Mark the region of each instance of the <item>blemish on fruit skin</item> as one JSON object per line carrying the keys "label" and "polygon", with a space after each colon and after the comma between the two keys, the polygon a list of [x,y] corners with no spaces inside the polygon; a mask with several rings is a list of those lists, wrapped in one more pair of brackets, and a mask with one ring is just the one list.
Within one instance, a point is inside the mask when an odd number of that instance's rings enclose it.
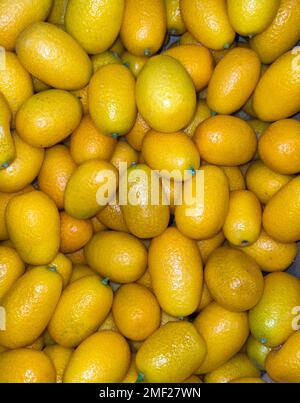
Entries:
{"label": "blemish on fruit skin", "polygon": [[246,240],[243,240],[241,243],[241,246],[246,246],[250,243]]}

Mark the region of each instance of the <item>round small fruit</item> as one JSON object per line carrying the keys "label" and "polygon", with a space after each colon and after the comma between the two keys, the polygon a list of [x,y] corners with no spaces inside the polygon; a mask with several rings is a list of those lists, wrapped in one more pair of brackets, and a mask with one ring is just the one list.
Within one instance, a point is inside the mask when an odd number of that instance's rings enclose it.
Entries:
{"label": "round small fruit", "polygon": [[180,0],[164,0],[166,9],[167,21],[167,30],[170,35],[181,35],[185,33],[186,29],[186,28],[183,22],[180,9]]}
{"label": "round small fruit", "polygon": [[244,177],[241,171],[240,167],[236,166],[232,167],[225,166],[221,166],[222,171],[224,172],[228,180],[229,186],[230,191],[243,190],[245,190],[246,186]]}
{"label": "round small fruit", "polygon": [[270,236],[281,242],[294,242],[300,240],[300,219],[299,215],[300,197],[300,177],[298,176],[289,182],[273,196],[265,208],[263,214],[263,227]]}
{"label": "round small fruit", "polygon": [[21,277],[16,282],[4,297],[1,303],[6,312],[6,330],[0,331],[0,345],[10,349],[14,349],[27,346],[33,343],[44,331],[53,313],[62,291],[62,277],[55,271],[45,266],[35,268],[27,272]]}
{"label": "round small fruit", "polygon": [[126,138],[128,142],[135,150],[140,151],[141,151],[142,147],[142,143],[144,138],[146,134],[150,129],[149,125],[146,123],[142,116],[138,112],[137,116],[136,121],[133,127],[129,133],[127,134]]}
{"label": "round small fruit", "polygon": [[66,8],[68,0],[53,0],[53,5],[47,19],[47,21],[53,24],[60,25],[64,25],[64,21]]}
{"label": "round small fruit", "polygon": [[203,174],[204,182],[204,188],[202,191],[201,180],[201,176],[197,179],[199,174],[193,176],[190,186],[192,187],[192,198],[175,207],[175,214],[176,224],[179,230],[186,236],[197,240],[201,240],[210,238],[217,234],[222,228],[224,224],[228,209],[229,197],[229,190],[227,178],[220,168],[210,165],[205,165],[198,171]]}
{"label": "round small fruit", "polygon": [[132,283],[134,284],[126,284],[120,287],[115,294],[112,309],[113,316],[115,323],[122,335],[131,340],[140,341],[147,339],[160,325],[160,307],[154,295],[145,287],[141,285]]}
{"label": "round small fruit", "polygon": [[121,382],[124,378],[128,370],[130,363],[130,350],[125,338],[118,333],[113,331],[100,331],[90,336],[79,345],[73,354],[65,371],[63,382],[66,383],[105,383],[109,382],[116,383]]}
{"label": "round small fruit", "polygon": [[257,140],[254,131],[246,122],[239,118],[234,116],[218,115],[205,120],[205,121],[200,124],[195,133],[193,138],[198,148],[201,158],[210,163],[213,164],[225,166],[235,166],[244,164],[250,160],[251,160],[255,153],[257,145]]}
{"label": "round small fruit", "polygon": [[212,252],[207,262],[204,273],[205,277],[205,281],[212,296],[220,305],[229,310],[239,312],[248,310],[257,304],[263,294],[264,282],[263,277],[259,267],[253,259],[240,250],[227,247],[221,247]]}
{"label": "round small fruit", "polygon": [[126,134],[130,131],[134,124],[136,117],[135,90],[135,81],[133,75],[125,66],[117,64],[110,64],[103,67],[94,74],[90,82],[88,91],[89,103],[89,108],[91,116],[96,126],[103,134],[108,135],[118,136]]}
{"label": "round small fruit", "polygon": [[[63,287],[67,286],[70,280],[73,271],[73,267],[72,262],[67,256],[61,253],[58,253],[54,260],[48,265],[53,269],[55,268],[56,270],[61,276],[63,280]],[[27,269],[28,271],[28,266]]]}
{"label": "round small fruit", "polygon": [[193,137],[194,134],[196,130],[200,123],[201,123],[205,120],[211,117],[211,111],[207,105],[206,101],[201,99],[197,101],[196,111],[193,118],[192,119],[189,124],[184,130],[184,131],[189,137]]}
{"label": "round small fruit", "polygon": [[51,197],[59,209],[63,209],[64,205],[64,194],[67,183],[76,168],[76,164],[72,158],[69,149],[65,146],[60,144],[46,150],[44,160],[38,176],[38,181],[39,189]]}
{"label": "round small fruit", "polygon": [[210,80],[213,73],[214,67],[214,63],[213,58],[211,53],[208,49],[203,46],[193,45],[182,45],[172,48],[168,49],[164,54],[172,57],[179,61],[185,68],[191,77],[195,86],[196,92],[198,92],[207,86]]}
{"label": "round small fruit", "polygon": [[117,144],[110,160],[111,164],[115,166],[119,171],[120,174],[122,174],[131,166],[133,166],[137,164],[139,158],[139,154],[127,141],[123,141],[119,140]]}
{"label": "round small fruit", "polygon": [[93,275],[97,274],[96,273],[95,271],[91,269],[88,265],[84,264],[74,264],[73,270],[72,273],[70,280],[70,284],[77,280],[86,276]]}
{"label": "round small fruit", "polygon": [[53,344],[55,345],[50,345],[45,347],[43,351],[46,356],[48,356],[55,368],[56,372],[56,383],[62,383],[65,370],[69,362],[73,352],[74,351],[70,348],[64,347],[57,344]]}
{"label": "round small fruit", "polygon": [[229,207],[228,213],[223,228],[224,234],[227,240],[234,246],[245,246],[253,244],[258,238],[261,231],[262,211],[260,203],[255,194],[248,190],[238,190],[230,192]]}
{"label": "round small fruit", "polygon": [[243,251],[254,259],[260,267],[262,271],[268,272],[283,271],[287,269],[293,262],[297,254],[297,245],[295,242],[285,243],[279,242],[272,238],[263,230],[262,230],[260,235],[256,242],[251,245],[242,248]]}
{"label": "round small fruit", "polygon": [[73,173],[69,180],[65,191],[64,204],[65,209],[68,214],[75,218],[82,219],[87,219],[93,217],[103,209],[111,200],[114,196],[116,191],[116,187],[118,183],[118,173],[114,166],[108,162],[102,160],[94,159],[82,163]]}
{"label": "round small fruit", "polygon": [[198,241],[197,244],[198,247],[200,252],[202,261],[204,265],[206,264],[209,257],[212,252],[223,244],[225,240],[225,237],[223,231],[220,231],[214,236],[210,238]]}
{"label": "round small fruit", "polygon": [[60,345],[66,347],[74,347],[78,345],[85,339],[97,330],[108,314],[112,307],[113,295],[112,289],[96,275],[86,276],[71,283],[63,292],[48,326],[48,330],[51,337]]}
{"label": "round small fruit", "polygon": [[0,302],[4,296],[15,282],[25,271],[25,267],[24,263],[21,259],[17,252],[12,248],[4,246],[0,246]]}
{"label": "round small fruit", "polygon": [[55,383],[56,378],[55,369],[51,361],[43,352],[25,348],[17,349],[4,352],[0,354],[0,383]]}
{"label": "round small fruit", "polygon": [[148,59],[148,57],[144,56],[137,56],[130,53],[126,51],[122,55],[122,61],[125,66],[128,67],[134,76],[137,77],[141,71]]}
{"label": "round small fruit", "polygon": [[195,145],[189,137],[184,132],[170,133],[162,133],[151,130],[145,135],[142,146],[142,155],[145,161],[150,168],[157,171],[160,171],[159,174],[164,177],[172,178],[177,181],[181,181],[185,180],[184,173],[189,170],[198,170],[200,165],[200,158],[199,153]]}
{"label": "round small fruit", "polygon": [[90,220],[83,220],[77,219],[71,216],[65,212],[60,212],[60,239],[61,237],[60,246],[60,250],[64,253],[71,253],[83,247],[88,243],[91,238],[93,234],[93,229],[92,224]]}
{"label": "round small fruit", "polygon": [[150,274],[154,292],[163,310],[173,316],[186,316],[195,312],[199,304],[201,295],[203,276],[202,264],[199,250],[195,241],[188,238],[183,235],[174,227],[169,227],[163,234],[158,237],[153,239],[150,245],[148,261]]}
{"label": "round small fruit", "polygon": [[154,54],[159,50],[163,43],[166,31],[166,12],[164,2],[164,0],[126,0],[123,20],[120,33],[120,37],[127,50],[133,54],[139,56],[149,56]]}
{"label": "round small fruit", "polygon": [[95,73],[102,67],[108,64],[121,64],[121,60],[118,54],[109,50],[106,51],[95,55],[94,54],[91,58],[93,66],[93,72]]}
{"label": "round small fruit", "polygon": [[195,0],[191,2],[190,0],[180,0],[180,8],[183,20],[188,31],[200,42],[209,48],[216,49],[223,49],[229,47],[235,37],[235,32],[231,26],[228,18],[225,0]]}
{"label": "round small fruit", "polygon": [[215,302],[213,302],[201,311],[194,322],[195,327],[205,340],[207,348],[207,353],[203,362],[196,372],[199,374],[204,374],[212,371],[224,364],[237,353],[238,353],[244,344],[249,334],[248,317],[247,312],[232,312],[225,309]]}
{"label": "round small fruit", "polygon": [[96,54],[106,50],[115,42],[120,30],[123,16],[125,0],[78,0],[69,0],[67,5],[65,17],[65,26],[68,33],[90,54]]}
{"label": "round small fruit", "polygon": [[97,216],[98,220],[106,227],[108,228],[116,231],[129,232],[126,224],[124,218],[121,208],[119,204],[115,204],[111,205],[109,203]]}
{"label": "round small fruit", "polygon": [[196,330],[193,324],[183,321],[171,322],[160,328],[145,341],[137,352],[136,361],[136,365],[140,376],[147,382],[158,382],[162,383],[169,382],[182,382],[194,373],[201,364],[206,354],[206,348],[204,340]]}
{"label": "round small fruit", "polygon": [[265,370],[265,362],[266,358],[271,350],[271,348],[264,345],[257,340],[251,335],[250,335],[247,342],[246,346],[247,354],[249,358],[256,367],[261,370]]}
{"label": "round small fruit", "polygon": [[260,157],[265,164],[271,169],[276,172],[287,175],[299,173],[300,171],[300,122],[293,119],[284,119],[274,123],[267,128],[259,140],[259,145],[258,149]]}
{"label": "round small fruit", "polygon": [[294,330],[292,324],[295,317],[293,313],[294,307],[300,306],[300,280],[297,278],[287,273],[271,273],[264,277],[265,282],[263,295],[257,305],[249,311],[249,323],[251,332],[255,338],[265,345],[271,347],[276,347],[285,342]]}
{"label": "round small fruit", "polygon": [[147,251],[142,242],[130,234],[116,231],[103,231],[96,234],[85,247],[85,255],[88,263],[92,269],[98,272],[102,276],[118,283],[128,283],[133,282],[140,278],[146,269],[147,261]]}
{"label": "round small fruit", "polygon": [[43,22],[39,22],[31,25],[24,30],[18,37],[16,47],[17,55],[26,70],[39,79],[52,87],[59,89],[72,90],[80,89],[87,85],[92,73],[92,64],[88,56],[76,41],[67,33],[55,25]]}
{"label": "round small fruit", "polygon": [[208,86],[207,102],[210,109],[220,114],[232,114],[241,108],[246,102],[254,90],[260,77],[261,64],[259,58],[253,50],[244,48],[234,48],[228,52],[225,56],[217,65],[214,71]]}
{"label": "round small fruit", "polygon": [[247,188],[255,194],[262,204],[267,204],[276,193],[290,181],[294,178],[294,176],[281,174],[272,170],[260,160],[257,160],[250,165],[246,173],[246,178]]}
{"label": "round small fruit", "polygon": [[42,265],[50,263],[54,259],[58,252],[60,240],[59,225],[59,216],[57,208],[54,202],[46,195],[39,191],[34,191],[19,195],[10,200],[6,210],[6,219],[8,234],[20,256],[26,263],[34,265]]}
{"label": "round small fruit", "polygon": [[194,115],[196,104],[196,98],[195,89],[191,78],[183,66],[176,60],[169,56],[160,55],[150,58],[137,78],[136,91],[136,98],[138,109],[141,114],[151,128],[157,131],[170,133],[178,131],[185,127],[190,121]]}
{"label": "round small fruit", "polygon": [[80,103],[78,99],[67,91],[52,89],[34,95],[24,102],[17,114],[16,119],[16,125],[17,131],[22,139],[32,146],[41,148],[50,147],[60,142],[70,135],[78,125],[81,118],[82,112]]}

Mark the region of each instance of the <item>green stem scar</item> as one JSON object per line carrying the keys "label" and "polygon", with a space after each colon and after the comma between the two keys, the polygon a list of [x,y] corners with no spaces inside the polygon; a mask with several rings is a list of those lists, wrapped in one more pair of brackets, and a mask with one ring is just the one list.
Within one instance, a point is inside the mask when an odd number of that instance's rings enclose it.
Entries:
{"label": "green stem scar", "polygon": [[112,133],[111,136],[112,138],[117,139],[119,136],[119,134],[117,133]]}
{"label": "green stem scar", "polygon": [[51,272],[57,272],[57,267],[55,265],[51,265],[49,266],[48,267]]}
{"label": "green stem scar", "polygon": [[196,171],[194,167],[191,167],[187,170],[193,175],[197,174],[196,173]]}
{"label": "green stem scar", "polygon": [[147,57],[151,56],[152,54],[151,50],[149,49],[145,49],[144,51],[144,55]]}
{"label": "green stem scar", "polygon": [[101,283],[104,285],[108,285],[110,281],[110,279],[109,278],[105,278],[101,280]]}
{"label": "green stem scar", "polygon": [[139,373],[137,379],[135,383],[141,383],[145,378],[143,374],[141,373]]}

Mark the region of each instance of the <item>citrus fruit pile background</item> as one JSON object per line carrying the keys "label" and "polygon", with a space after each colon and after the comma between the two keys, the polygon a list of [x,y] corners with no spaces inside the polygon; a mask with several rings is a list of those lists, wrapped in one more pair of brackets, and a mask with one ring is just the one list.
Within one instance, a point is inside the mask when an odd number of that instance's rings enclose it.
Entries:
{"label": "citrus fruit pile background", "polygon": [[[300,0],[0,0],[0,382],[154,382],[221,383],[300,382],[300,294],[299,265],[294,265],[300,233],[300,123],[297,115],[300,111],[300,18]],[[113,184],[107,185],[107,172],[116,178],[127,175],[128,194],[135,191],[137,204],[121,204],[121,191],[116,193],[117,204],[99,203],[98,189],[106,184],[108,195],[114,192]],[[204,176],[203,200],[195,197],[192,204],[178,200],[177,190],[188,186],[196,194],[198,171]],[[150,203],[154,170],[159,172],[159,195],[170,193],[170,205]]]}

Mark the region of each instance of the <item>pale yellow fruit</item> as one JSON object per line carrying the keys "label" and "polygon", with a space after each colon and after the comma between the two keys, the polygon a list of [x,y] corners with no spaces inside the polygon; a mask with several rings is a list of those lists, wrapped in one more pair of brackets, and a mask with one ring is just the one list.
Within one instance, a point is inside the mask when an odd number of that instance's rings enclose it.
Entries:
{"label": "pale yellow fruit", "polygon": [[21,259],[17,252],[12,248],[4,246],[0,246],[0,302],[4,296],[13,285],[16,281],[25,271],[25,267],[24,263]]}

